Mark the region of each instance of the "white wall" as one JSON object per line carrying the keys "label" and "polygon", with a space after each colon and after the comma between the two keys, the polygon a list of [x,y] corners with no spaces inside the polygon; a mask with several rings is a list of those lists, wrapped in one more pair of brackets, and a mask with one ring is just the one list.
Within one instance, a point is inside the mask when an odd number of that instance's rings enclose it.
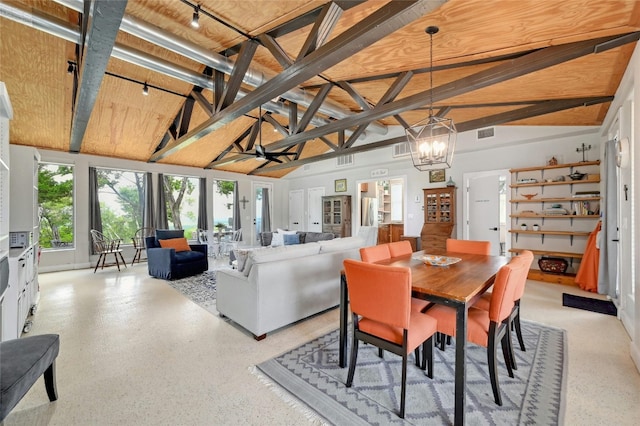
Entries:
{"label": "white wall", "polygon": [[[456,224],[462,221],[462,202],[463,194],[460,188],[463,173],[542,165],[553,155],[563,162],[576,162],[582,160],[582,154],[575,151],[583,143],[592,145],[592,149],[587,153],[587,160],[598,160],[600,142],[599,127],[546,127],[524,126],[505,126],[496,128],[496,137],[478,142],[475,138],[475,132],[467,132],[459,135],[452,168],[446,171],[446,180],[451,176],[458,186],[457,201]],[[372,180],[371,172],[384,168],[389,175],[375,179],[390,179],[396,177],[407,177],[405,221],[405,235],[419,235],[423,224],[423,188],[442,187],[444,183],[429,183],[428,173],[419,171],[413,167],[410,157],[393,158],[391,147],[369,152],[356,154],[353,166],[346,168],[337,167],[335,159],[310,164],[288,175],[283,179],[290,180],[290,189],[304,189],[312,187],[325,187],[326,195],[334,194],[334,179],[347,178],[347,194],[356,199],[358,182]],[[399,129],[395,129],[388,135],[378,138],[378,140],[397,136]],[[457,226],[454,232],[462,238],[462,228]],[[357,207],[353,202],[353,216]]]}
{"label": "white wall", "polygon": [[[240,208],[242,224],[243,228],[251,228],[253,221],[252,213],[253,199],[251,181],[274,182],[274,206],[288,206],[288,181],[266,178],[251,177],[244,175],[207,170],[196,168],[155,163],[148,163],[119,159],[44,150],[38,150],[41,155],[41,161],[74,165],[75,181],[74,193],[75,201],[75,246],[69,249],[43,250],[40,260],[40,271],[45,272],[92,267],[98,257],[89,255],[90,247],[88,207],[88,170],[90,166],[103,167],[148,172],[154,173],[154,191],[157,190],[157,172],[207,178],[207,187],[211,189],[214,179],[237,180],[239,184],[239,195],[241,200],[243,196],[250,200],[245,209]],[[288,208],[275,208],[271,215],[275,226],[282,227],[286,226],[288,213]],[[132,259],[134,250],[131,246],[126,246],[124,252],[124,256],[128,263]],[[209,211],[208,223],[212,223],[212,212]],[[24,147],[14,146],[16,150],[24,149]],[[212,202],[211,195],[207,201]],[[245,233],[245,239],[250,237]],[[124,243],[131,244],[130,240]]]}
{"label": "white wall", "polygon": [[628,222],[629,232],[621,234],[621,238],[631,238],[630,251],[622,254],[624,275],[633,282],[635,289],[635,306],[631,339],[630,354],[640,372],[640,284],[638,278],[640,274],[638,235],[638,227],[640,223],[640,209],[637,200],[640,200],[640,189],[638,185],[640,181],[640,150],[638,146],[638,138],[640,134],[640,120],[638,116],[638,106],[633,107],[640,99],[640,45],[636,44],[635,49],[617,92],[603,124],[603,135],[611,127],[617,115],[631,117],[630,133],[631,159],[629,169],[622,172],[623,183],[629,184],[630,207],[623,210],[629,215],[621,219]]}

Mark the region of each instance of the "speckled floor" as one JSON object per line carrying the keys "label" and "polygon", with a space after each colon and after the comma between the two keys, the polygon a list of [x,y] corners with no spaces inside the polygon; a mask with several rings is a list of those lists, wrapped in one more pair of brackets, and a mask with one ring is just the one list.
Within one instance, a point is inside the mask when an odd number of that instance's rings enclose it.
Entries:
{"label": "speckled floor", "polygon": [[[257,379],[249,370],[252,366],[338,327],[338,309],[333,310],[274,333],[258,343],[247,333],[196,305],[164,282],[147,276],[146,263],[118,272],[114,267],[95,273],[89,270],[40,274],[41,299],[30,334],[57,333],[61,335],[61,348],[57,363],[58,402],[49,404],[43,382],[39,380],[4,422],[4,426],[17,425],[298,425],[310,423],[304,415],[290,406]],[[561,307],[562,291],[585,295],[580,289],[529,281],[522,305],[522,317],[568,330],[569,368],[565,425],[636,425],[640,416],[640,376],[629,356],[629,338],[616,317]]]}

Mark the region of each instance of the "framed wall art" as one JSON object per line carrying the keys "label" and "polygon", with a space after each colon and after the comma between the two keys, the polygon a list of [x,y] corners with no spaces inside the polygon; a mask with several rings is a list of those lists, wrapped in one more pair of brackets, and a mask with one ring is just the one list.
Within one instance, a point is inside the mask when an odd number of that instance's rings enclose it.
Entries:
{"label": "framed wall art", "polygon": [[445,171],[444,169],[441,169],[437,170],[430,170],[429,173],[429,183],[445,182]]}
{"label": "framed wall art", "polygon": [[338,179],[336,180],[335,181],[335,192],[346,192],[347,190],[347,180],[345,179]]}

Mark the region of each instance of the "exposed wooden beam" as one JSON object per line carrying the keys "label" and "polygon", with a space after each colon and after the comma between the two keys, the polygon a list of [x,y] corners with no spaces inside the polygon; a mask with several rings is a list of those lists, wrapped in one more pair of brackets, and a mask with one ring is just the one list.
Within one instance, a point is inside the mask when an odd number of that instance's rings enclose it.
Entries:
{"label": "exposed wooden beam", "polygon": [[364,46],[372,44],[423,15],[442,3],[441,1],[416,0],[414,1],[389,2],[364,19],[356,25],[350,28],[301,60],[274,77],[251,93],[232,104],[198,126],[188,134],[159,151],[153,154],[150,160],[155,162],[168,156],[186,147],[212,132],[222,127],[245,113],[305,81],[358,52]]}
{"label": "exposed wooden beam", "polygon": [[237,59],[234,65],[233,70],[226,85],[222,99],[222,101],[216,105],[216,112],[220,111],[233,103],[237,95],[245,75],[250,65],[258,45],[258,43],[252,40],[247,40],[242,45]]}
{"label": "exposed wooden beam", "polygon": [[296,128],[296,132],[304,132],[306,128],[326,98],[330,91],[333,86],[328,83],[320,87],[320,91],[319,91],[310,105],[303,115]]}
{"label": "exposed wooden beam", "polygon": [[[303,141],[312,139],[393,115],[420,107],[429,102],[436,102],[516,78],[521,76],[593,53],[597,47],[620,38],[615,36],[548,47],[509,61],[501,63],[493,67],[429,90],[405,97],[397,101],[377,105],[371,110],[361,112],[354,115],[289,137],[271,144],[274,149],[278,149],[298,144]],[[625,35],[619,42],[631,42],[632,38]]]}
{"label": "exposed wooden beam", "polygon": [[[609,102],[613,100],[612,96],[601,97],[570,99],[551,101],[540,103],[514,111],[502,113],[476,120],[472,120],[455,124],[458,131],[468,131],[476,129],[505,123],[511,121],[516,121],[563,110]],[[274,166],[268,168],[268,172],[303,166],[305,164],[331,159],[341,155],[353,154],[361,152],[371,151],[407,141],[406,135],[392,138],[367,144],[360,145],[342,150],[325,153],[317,156],[296,160],[286,164],[281,164]]]}

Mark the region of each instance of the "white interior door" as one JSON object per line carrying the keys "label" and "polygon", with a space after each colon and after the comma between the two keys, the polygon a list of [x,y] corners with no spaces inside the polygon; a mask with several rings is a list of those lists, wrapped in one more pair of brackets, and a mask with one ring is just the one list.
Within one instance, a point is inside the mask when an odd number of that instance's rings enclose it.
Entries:
{"label": "white interior door", "polygon": [[314,232],[322,232],[322,197],[325,193],[324,187],[320,187],[316,188],[309,188],[308,191],[308,204],[307,202],[308,210],[307,214],[308,220],[307,231]]}
{"label": "white interior door", "polygon": [[501,192],[504,192],[505,172],[501,171],[465,174],[464,180],[467,191],[466,204],[464,212],[465,238],[471,240],[490,241],[492,255],[500,255],[505,249],[506,238],[504,238],[502,230],[506,228],[506,214],[501,213],[502,207],[505,203],[501,201]]}
{"label": "white interior door", "polygon": [[268,189],[269,197],[269,216],[271,220],[270,224],[271,228],[273,224],[273,204],[274,196],[272,183],[252,182],[253,195],[253,209],[254,217],[252,229],[252,241],[257,244],[258,242],[258,236],[261,231],[261,225],[263,218],[262,203],[263,189]]}
{"label": "white interior door", "polygon": [[304,190],[300,189],[301,190],[293,190],[289,192],[289,230],[301,231],[305,230],[304,221]]}

